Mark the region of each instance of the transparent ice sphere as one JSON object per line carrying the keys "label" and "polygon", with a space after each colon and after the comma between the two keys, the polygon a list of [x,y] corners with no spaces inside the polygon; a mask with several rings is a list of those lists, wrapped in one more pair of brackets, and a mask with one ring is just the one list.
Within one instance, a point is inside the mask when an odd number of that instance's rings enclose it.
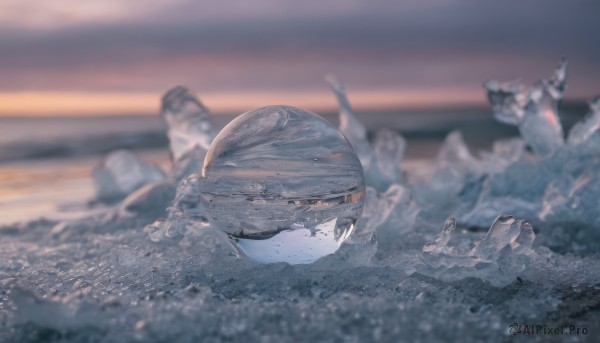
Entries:
{"label": "transparent ice sphere", "polygon": [[322,117],[302,109],[288,106],[269,106],[244,113],[232,121],[216,136],[204,160],[200,182],[200,202],[210,223],[228,234],[242,253],[255,261],[264,263],[285,262],[292,264],[311,263],[321,257],[335,252],[353,231],[355,223],[362,211],[365,186],[362,166],[351,145],[343,135]]}

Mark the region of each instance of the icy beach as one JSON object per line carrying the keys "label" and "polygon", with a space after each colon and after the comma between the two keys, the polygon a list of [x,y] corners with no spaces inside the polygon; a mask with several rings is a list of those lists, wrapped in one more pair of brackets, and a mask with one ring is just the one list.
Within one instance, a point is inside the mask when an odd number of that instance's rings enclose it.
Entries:
{"label": "icy beach", "polygon": [[[540,341],[594,341],[600,333],[600,201],[600,99],[590,100],[589,115],[565,131],[557,107],[566,87],[567,63],[563,60],[551,76],[530,87],[491,81],[485,85],[494,118],[518,129],[519,136],[497,139],[483,150],[468,145],[469,132],[451,131],[436,152],[423,154],[418,141],[384,126],[369,133],[354,111],[342,85],[333,77],[327,78],[340,107],[336,126],[303,110],[284,106],[268,107],[245,114],[220,132],[204,104],[183,86],[172,89],[162,98],[161,121],[151,122],[134,141],[115,131],[115,141],[154,149],[142,153],[119,149],[108,153],[99,164],[77,147],[78,137],[55,152],[41,151],[42,143],[33,142],[20,150],[28,157],[40,153],[79,157],[48,181],[36,184],[22,205],[5,195],[3,200],[15,213],[0,226],[0,342],[222,342],[369,342],[507,341],[513,339]],[[158,128],[167,132],[168,152],[143,142],[163,139],[153,133]],[[37,205],[35,214],[23,209],[31,199],[54,206]],[[12,163],[33,175],[42,165]],[[12,160],[11,149],[2,149],[0,159]],[[92,152],[106,153],[110,146]]]}

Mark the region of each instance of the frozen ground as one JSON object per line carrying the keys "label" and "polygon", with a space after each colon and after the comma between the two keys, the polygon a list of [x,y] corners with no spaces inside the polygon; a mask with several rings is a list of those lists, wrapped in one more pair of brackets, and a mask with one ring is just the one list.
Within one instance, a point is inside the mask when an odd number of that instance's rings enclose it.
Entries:
{"label": "frozen ground", "polygon": [[[530,91],[488,82],[488,93],[495,115],[501,120],[518,126],[523,137],[497,142],[491,151],[474,157],[458,132],[450,134],[435,160],[417,165],[403,162],[405,140],[393,131],[380,131],[369,141],[362,126],[354,116],[340,84],[330,79],[340,103],[340,129],[352,144],[362,164],[367,183],[363,213],[352,236],[335,253],[310,264],[258,264],[245,258],[223,231],[211,224],[197,207],[197,190],[193,181],[214,132],[202,104],[182,88],[163,99],[163,113],[170,129],[172,167],[163,175],[149,163],[120,154],[96,169],[97,198],[73,218],[26,221],[0,227],[0,341],[15,342],[227,341],[246,342],[314,341],[349,342],[376,341],[505,341],[515,339],[541,341],[595,341],[600,331],[600,263],[599,248],[600,140],[598,102],[592,102],[589,117],[563,137],[555,106],[563,92],[566,65],[561,64],[552,78],[539,83]],[[535,335],[523,337],[528,325],[541,328]],[[565,328],[557,335],[546,332],[555,328]],[[123,178],[124,171],[140,171]],[[111,188],[110,197],[105,196],[107,183]],[[181,119],[188,124],[181,127],[175,122]]]}

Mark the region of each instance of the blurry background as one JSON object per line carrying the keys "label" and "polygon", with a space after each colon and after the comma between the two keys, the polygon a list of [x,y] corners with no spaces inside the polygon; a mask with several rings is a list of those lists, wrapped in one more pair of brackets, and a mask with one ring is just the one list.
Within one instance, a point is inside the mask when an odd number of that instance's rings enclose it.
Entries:
{"label": "blurry background", "polygon": [[[267,104],[294,104],[316,112],[336,123],[334,99],[324,81],[324,74],[333,73],[346,84],[349,96],[360,118],[371,131],[384,126],[396,129],[409,139],[408,155],[412,158],[431,157],[447,132],[459,128],[475,150],[488,146],[492,139],[515,134],[516,129],[493,122],[481,85],[486,79],[513,80],[521,77],[528,84],[551,74],[561,55],[569,59],[569,87],[562,105],[563,120],[567,126],[586,112],[585,100],[600,92],[600,45],[598,41],[600,2],[539,0],[522,1],[434,0],[429,1],[287,0],[118,0],[78,1],[0,0],[0,206],[12,214],[26,204],[32,212],[36,200],[51,208],[60,190],[88,192],[91,186],[82,178],[104,153],[119,148],[130,148],[160,162],[166,160],[164,127],[157,115],[161,93],[178,83],[193,89],[214,114],[216,126],[221,127],[237,114]],[[47,198],[40,200],[40,187],[49,186]]]}
{"label": "blurry background", "polygon": [[128,0],[77,1],[1,0],[0,12],[0,114],[5,115],[65,115],[146,114],[155,113],[159,94],[175,84],[184,84],[197,91],[208,105],[216,111],[241,111],[261,105],[284,102],[316,109],[333,108],[334,103],[323,82],[324,73],[334,73],[346,83],[356,107],[425,107],[484,102],[480,84],[488,78],[534,80],[550,73],[561,55],[566,55],[571,63],[569,97],[586,98],[598,92],[600,48],[598,41],[600,4],[596,1],[561,1],[545,0],[484,2],[480,1],[420,0],[403,1],[315,0],[302,1],[280,0]]}

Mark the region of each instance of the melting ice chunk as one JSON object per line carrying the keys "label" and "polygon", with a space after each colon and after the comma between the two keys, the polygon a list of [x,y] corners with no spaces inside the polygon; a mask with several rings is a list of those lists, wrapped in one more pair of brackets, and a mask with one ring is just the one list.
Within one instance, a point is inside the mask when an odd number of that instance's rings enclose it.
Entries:
{"label": "melting ice chunk", "polygon": [[579,122],[570,130],[568,140],[569,145],[577,145],[582,143],[586,141],[593,135],[600,130],[600,96],[592,100],[589,105],[591,110],[587,117],[583,121]]}
{"label": "melting ice chunk", "polygon": [[495,118],[499,121],[508,124],[515,125],[519,125],[525,115],[524,108],[526,104],[526,100],[527,96],[521,84],[515,82],[503,83],[494,80],[490,80],[484,85],[487,90],[487,96]]}
{"label": "melting ice chunk", "polygon": [[326,79],[330,85],[335,95],[339,105],[339,115],[340,125],[339,129],[349,141],[360,160],[365,172],[366,183],[381,192],[385,191],[391,184],[402,182],[402,172],[400,168],[400,162],[403,158],[406,143],[405,139],[393,131],[385,129],[377,132],[371,147],[367,135],[367,130],[354,115],[348,99],[343,85],[332,75],[328,75]]}
{"label": "melting ice chunk", "polygon": [[[344,136],[325,120],[317,115],[298,108],[285,106],[269,106],[242,114],[231,122],[217,135],[205,158],[199,183],[199,208],[204,208],[210,224],[228,233],[248,257],[260,262],[273,262],[304,263],[336,251],[340,244],[349,237],[362,210],[365,187],[363,172],[359,159]],[[262,251],[265,246],[277,246],[280,253]]]}
{"label": "melting ice chunk", "polygon": [[208,150],[209,146],[215,135],[215,133],[209,118],[209,110],[186,88],[178,86],[166,92],[162,99],[161,115],[169,127],[167,133],[170,143],[171,158],[173,162],[180,160],[183,156],[197,149],[204,151]]}
{"label": "melting ice chunk", "polygon": [[443,226],[442,232],[438,235],[432,243],[428,243],[422,248],[423,252],[428,253],[437,253],[435,254],[443,253],[448,254],[454,252],[448,245],[449,242],[456,228],[456,220],[450,216],[445,222]]}
{"label": "melting ice chunk", "polygon": [[357,154],[364,169],[368,170],[372,161],[372,154],[367,135],[366,129],[358,119],[354,115],[349,101],[346,94],[344,86],[332,75],[328,75],[326,79],[330,85],[335,95],[339,105],[339,113],[340,125],[339,129],[350,142]]}
{"label": "melting ice chunk", "polygon": [[353,231],[351,236],[347,239],[336,254],[336,256],[353,265],[369,265],[373,257],[377,251],[377,243],[375,230],[380,223],[379,199],[376,190],[371,187],[366,187],[363,213],[361,217],[357,222],[356,227]]}
{"label": "melting ice chunk", "polygon": [[[378,212],[372,219],[371,225],[376,225],[379,249],[382,252],[397,251],[402,248],[404,244],[409,242],[406,238],[408,232],[410,232],[420,211],[414,202],[412,193],[408,188],[398,184],[392,184],[386,192],[379,194]],[[404,238],[401,240],[397,239],[400,234]]]}
{"label": "melting ice chunk", "polygon": [[401,182],[403,175],[402,171],[400,167],[400,163],[404,155],[406,144],[406,140],[395,132],[387,129],[384,129],[377,131],[373,143],[373,150],[377,166],[378,169],[382,177],[386,178],[391,183],[397,183]]}
{"label": "melting ice chunk", "polygon": [[481,152],[482,161],[481,166],[484,171],[488,173],[497,173],[503,171],[511,164],[520,160],[525,154],[525,143],[523,139],[519,138],[509,138],[495,141],[493,144],[493,149],[491,153],[485,151]]}
{"label": "melting ice chunk", "polygon": [[496,81],[490,81],[485,84],[488,96],[495,118],[502,122],[518,126],[521,134],[527,143],[539,157],[548,157],[564,144],[563,132],[558,115],[557,105],[566,87],[567,62],[563,58],[551,79],[539,81],[528,93],[522,85],[514,83],[510,84],[502,84]]}
{"label": "melting ice chunk", "polygon": [[187,226],[191,225],[196,227],[207,226],[206,214],[202,208],[198,208],[198,198],[200,194],[200,188],[199,176],[196,174],[192,174],[180,182],[177,188],[171,207],[167,208],[168,214],[166,221],[162,218],[147,226],[145,231],[153,241],[160,241],[166,238],[171,238],[180,237],[185,234]]}
{"label": "melting ice chunk", "polygon": [[444,143],[440,149],[436,158],[436,168],[438,173],[449,173],[456,178],[461,178],[468,172],[474,171],[478,169],[478,162],[472,155],[468,147],[465,143],[461,132],[457,131],[452,131],[446,138]]}
{"label": "melting ice chunk", "polygon": [[541,207],[538,215],[541,220],[548,223],[563,223],[568,222],[583,223],[591,228],[597,228],[600,224],[600,219],[598,215],[598,208],[597,195],[600,191],[600,179],[596,176],[598,164],[590,162],[589,167],[578,175],[563,174],[558,176],[548,184],[541,202]]}
{"label": "melting ice chunk", "polygon": [[487,233],[483,238],[475,242],[470,250],[469,255],[484,260],[490,260],[497,259],[501,250],[516,240],[516,239],[522,232],[524,224],[530,228],[530,224],[524,221],[517,221],[513,216],[505,215],[499,215],[496,219]]}
{"label": "melting ice chunk", "polygon": [[125,150],[118,150],[109,154],[102,163],[93,170],[93,181],[96,191],[98,200],[107,202],[119,200],[146,184],[155,181],[162,180],[165,176],[164,172],[157,166],[138,160],[132,152]]}
{"label": "melting ice chunk", "polygon": [[470,249],[462,249],[447,245],[455,234],[456,222],[452,217],[446,220],[441,234],[431,243],[426,244],[423,248],[422,260],[424,264],[418,272],[446,281],[454,281],[469,277],[476,277],[487,281],[494,286],[501,287],[510,283],[525,269],[529,261],[528,257],[532,252],[531,248],[535,237],[531,224],[524,220],[518,220],[508,215],[499,215],[486,235],[472,244]]}

